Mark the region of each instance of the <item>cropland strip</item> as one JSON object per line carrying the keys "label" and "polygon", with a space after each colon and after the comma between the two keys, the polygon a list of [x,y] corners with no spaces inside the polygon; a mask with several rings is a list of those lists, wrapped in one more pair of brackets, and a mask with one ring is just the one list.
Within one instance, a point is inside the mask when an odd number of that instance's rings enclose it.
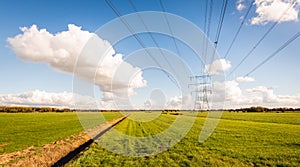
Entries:
{"label": "cropland strip", "polygon": [[113,120],[103,124],[97,126],[93,128],[68,137],[40,147],[31,147],[24,150],[12,153],[0,155],[0,165],[11,166],[53,166],[62,165],[66,163],[78,154],[92,143],[94,139],[98,138],[115,125],[126,118],[126,115],[121,117]]}

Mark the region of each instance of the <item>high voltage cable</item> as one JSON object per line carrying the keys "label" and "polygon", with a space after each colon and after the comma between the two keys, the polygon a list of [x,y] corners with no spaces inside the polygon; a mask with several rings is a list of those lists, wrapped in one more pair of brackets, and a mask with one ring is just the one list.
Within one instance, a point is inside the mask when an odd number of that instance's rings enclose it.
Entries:
{"label": "high voltage cable", "polygon": [[240,62],[228,75],[229,76],[235,72],[240,66],[253,52],[258,46],[267,36],[275,27],[280,21],[284,15],[289,9],[295,5],[296,1],[297,0],[293,0],[290,4],[288,8],[283,12],[279,18],[267,31],[254,46],[247,54]]}
{"label": "high voltage cable", "polygon": [[[159,67],[163,69],[159,63],[151,54],[146,48],[146,47],[142,41],[134,32],[130,25],[122,18],[120,13],[119,12],[115,7],[110,1],[111,0],[105,0],[105,1],[108,5],[119,18],[123,24],[124,24],[131,34],[137,41],[145,50],[146,52],[151,58]],[[171,81],[179,88],[179,87],[176,82],[176,81],[173,80],[166,71],[162,70],[168,77],[170,80]]]}
{"label": "high voltage cable", "polygon": [[139,18],[146,30],[148,35],[150,36],[155,45],[159,50],[160,53],[167,63],[169,67],[170,67],[173,72],[176,72],[173,67],[167,59],[165,55],[162,51],[162,50],[159,46],[158,42],[156,40],[153,36],[148,27],[141,16],[138,12],[137,8],[136,7],[132,1],[133,0],[128,0],[128,1],[133,9],[136,13],[136,14]]}
{"label": "high voltage cable", "polygon": [[211,20],[212,16],[213,6],[213,0],[210,0],[209,11],[208,24],[207,35],[209,38],[210,32]]}
{"label": "high voltage cable", "polygon": [[[170,25],[170,24],[167,14],[166,16],[166,11],[164,6],[162,0],[159,0],[159,3],[164,15],[165,20],[166,22],[171,35],[171,37],[173,41],[174,45],[176,49],[176,51],[178,55],[178,56],[182,58],[181,52],[180,51],[178,45],[174,36],[174,34]],[[186,73],[187,73],[186,69],[184,68]],[[182,63],[184,64],[183,61]],[[204,64],[203,61],[202,63]]]}
{"label": "high voltage cable", "polygon": [[206,0],[205,3],[205,5],[206,3],[205,8],[204,14],[205,13],[204,19],[205,17],[204,22],[204,32],[206,35],[207,31],[206,33],[207,29],[206,31],[207,26],[207,22],[208,8],[208,0]]}
{"label": "high voltage cable", "polygon": [[164,12],[164,17],[166,21],[168,28],[171,34],[171,39],[172,37],[176,50],[178,55],[181,56],[177,43],[174,37],[174,35],[170,25],[169,20],[166,14],[166,11],[162,2],[162,0],[159,0],[160,4],[161,7],[163,12]]}
{"label": "high voltage cable", "polygon": [[[204,23],[203,27],[204,31],[204,34],[207,34],[207,23],[208,7],[208,0],[206,0],[205,3],[204,18]],[[204,65],[206,61],[206,52],[205,54],[206,48],[206,42],[205,35],[203,35],[202,41],[204,41],[202,45],[202,55],[204,59]]]}
{"label": "high voltage cable", "polygon": [[233,39],[228,49],[227,50],[225,55],[224,58],[228,58],[227,57],[230,51],[238,36],[245,22],[247,17],[248,17],[248,15],[253,5],[254,1],[255,0],[252,0],[247,10],[246,14],[245,14],[243,19]]}
{"label": "high voltage cable", "polygon": [[[222,6],[220,14],[219,22],[218,25],[215,39],[214,44],[215,47],[213,53],[211,57],[211,63],[213,62],[216,51],[216,50],[218,46],[219,39],[223,25],[223,23],[227,7],[228,1],[229,0],[223,0]],[[212,66],[210,66],[209,71],[210,71]]]}
{"label": "high voltage cable", "polygon": [[[207,25],[206,32],[205,32],[208,39],[210,35],[210,30],[211,22],[213,7],[213,0],[210,0],[209,7],[208,17],[207,22],[208,20]],[[204,49],[204,53],[203,55],[205,59],[204,62],[206,63],[207,54],[208,44],[208,40],[206,40],[204,41],[205,45],[203,49]]]}
{"label": "high voltage cable", "polygon": [[216,47],[217,47],[219,39],[223,24],[225,14],[228,2],[228,0],[223,0],[221,13],[220,14],[220,18],[218,26],[216,35],[215,40],[214,42]]}
{"label": "high voltage cable", "polygon": [[259,64],[255,67],[249,72],[244,76],[248,76],[259,68],[267,62],[272,58],[275,56],[282,50],[295,40],[300,36],[300,31],[297,33],[287,41],[280,47],[274,52]]}
{"label": "high voltage cable", "polygon": [[[225,15],[227,7],[228,1],[229,0],[223,0],[222,6],[220,14],[219,21],[217,29],[214,43],[214,48],[215,46],[211,59],[211,63],[213,62],[216,51],[218,45],[219,39],[223,25]],[[209,108],[209,104],[207,100],[207,89],[206,84],[203,90],[202,90],[205,97],[203,98],[205,98],[208,105],[208,109]],[[209,20],[211,20],[211,16],[212,10],[213,1],[211,0],[210,9],[210,16]],[[211,70],[212,66],[213,65],[211,65],[208,70],[208,74],[210,70]],[[206,49],[207,51],[207,48]],[[205,81],[206,83],[206,80]]]}

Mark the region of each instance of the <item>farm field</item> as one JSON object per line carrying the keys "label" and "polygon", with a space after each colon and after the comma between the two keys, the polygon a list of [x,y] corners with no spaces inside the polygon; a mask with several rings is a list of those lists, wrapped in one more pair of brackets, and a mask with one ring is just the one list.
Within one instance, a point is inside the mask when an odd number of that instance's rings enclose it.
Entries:
{"label": "farm field", "polygon": [[[67,165],[72,166],[150,166],[300,166],[300,113],[236,113],[224,112],[222,118],[213,134],[203,143],[198,142],[200,132],[205,120],[206,113],[199,113],[193,126],[186,136],[178,143],[173,147],[166,151],[158,154],[139,157],[122,156],[111,152],[105,149],[98,144],[94,144],[85,152],[79,157]],[[146,122],[140,122],[129,119],[126,119],[115,127],[118,131],[131,136],[147,136],[159,133],[173,123],[177,116],[168,114],[162,114],[154,120]],[[109,132],[98,140],[99,143],[112,132]],[[182,116],[192,120],[194,117],[186,116]],[[138,116],[142,117],[141,112]],[[114,140],[112,137],[108,139]]]}
{"label": "farm field", "polygon": [[[300,113],[295,112],[285,113],[259,113],[255,112],[251,113],[233,112],[223,112],[222,117],[222,119],[235,120],[247,121],[260,122],[278,123],[285,124],[291,124],[300,125],[300,116],[299,118]],[[205,118],[207,116],[207,112],[199,112],[198,115],[198,117],[203,117]],[[188,114],[189,113],[185,114],[188,115]]]}
{"label": "farm field", "polygon": [[[1,129],[0,134],[0,155],[25,149],[31,146],[38,147],[55,141],[69,136],[76,133],[83,131],[83,129],[79,120],[76,113],[53,113],[0,113],[0,125]],[[81,121],[91,122],[90,127],[101,123],[98,118],[100,113],[94,113],[80,113]],[[117,112],[109,112],[103,114],[107,120],[111,120],[120,116],[121,114]]]}

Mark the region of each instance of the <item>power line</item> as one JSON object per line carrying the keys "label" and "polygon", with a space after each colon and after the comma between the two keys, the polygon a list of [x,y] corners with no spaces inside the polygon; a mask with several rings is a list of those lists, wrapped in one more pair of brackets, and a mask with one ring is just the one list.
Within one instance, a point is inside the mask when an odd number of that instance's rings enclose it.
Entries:
{"label": "power line", "polygon": [[[182,57],[181,53],[179,49],[178,45],[174,36],[174,34],[171,27],[168,17],[166,14],[166,11],[164,6],[162,0],[160,0],[159,3],[164,15],[165,20],[166,22],[171,35],[171,37],[173,41],[176,51],[179,57]],[[185,73],[187,73],[186,69],[184,68]],[[202,64],[204,64],[203,61]],[[182,63],[184,64],[183,61]]]}
{"label": "power line", "polygon": [[167,59],[165,55],[162,51],[162,50],[159,46],[158,42],[156,40],[153,36],[148,27],[144,21],[142,17],[139,13],[136,7],[132,1],[133,0],[128,0],[128,1],[133,9],[136,13],[136,14],[139,18],[146,30],[148,35],[149,35],[152,40],[157,48],[158,48],[160,53],[167,63],[169,67],[170,67],[173,72],[176,72],[173,67]]}
{"label": "power line", "polygon": [[[202,90],[197,90],[200,88],[198,88],[193,92],[196,92],[196,97],[194,105],[194,110],[197,110],[198,108],[203,109],[206,107],[208,109],[210,109],[208,98],[208,92],[210,91],[207,85],[207,82],[206,77],[209,77],[210,79],[210,75],[202,75],[198,76],[192,76],[192,78],[203,78],[203,83],[196,83],[196,85],[202,85]],[[215,40],[214,45],[215,43],[215,47],[211,60],[212,62],[215,54],[222,28],[225,15],[228,2],[228,0],[223,0],[219,21],[216,33]],[[210,7],[209,21],[207,34],[209,37],[210,26],[211,22],[212,8],[213,4],[213,0],[211,0]],[[204,54],[207,54],[207,42],[206,45],[206,53]],[[206,26],[206,16],[204,26]],[[205,16],[206,14],[207,10],[206,12],[205,10]],[[202,101],[202,103],[198,102],[201,101]],[[202,96],[201,94],[202,92]]]}
{"label": "power line", "polygon": [[280,21],[284,15],[289,9],[295,5],[296,1],[297,0],[293,0],[287,9],[283,12],[279,18],[267,31],[259,40],[253,47],[246,55],[239,63],[228,75],[229,76],[235,72],[240,66],[253,52],[260,44],[267,36],[275,27]]}
{"label": "power line", "polygon": [[210,33],[211,21],[213,9],[213,0],[210,0],[209,9],[208,25],[207,34],[208,38],[210,35]]}
{"label": "power line", "polygon": [[300,31],[297,33],[287,41],[280,47],[274,52],[259,64],[255,67],[249,72],[244,76],[248,76],[262,66],[272,58],[275,56],[282,50],[295,40],[300,36]]}
{"label": "power line", "polygon": [[[215,55],[218,45],[219,39],[223,25],[223,23],[225,15],[228,2],[228,0],[223,0],[222,6],[219,18],[219,21],[216,34],[214,44],[215,47],[213,53],[211,57],[211,59],[210,63],[212,63],[214,59]],[[212,66],[210,66],[209,71],[210,71]]]}
{"label": "power line", "polygon": [[[209,75],[200,75],[196,76],[192,76],[197,80],[200,76],[200,78],[203,78],[203,83],[204,83],[201,89],[203,90],[198,90],[198,88],[196,88],[195,93],[196,93],[194,105],[194,110],[207,108],[207,110],[210,109],[207,93],[207,80],[204,78],[209,77],[211,76]],[[209,38],[210,32],[211,22],[213,7],[213,0],[210,0],[208,4],[208,0],[206,0],[205,11],[204,30],[205,35],[206,33],[207,38]],[[207,55],[208,44],[208,40],[207,40],[204,35],[203,40],[204,40],[203,47],[204,64],[204,68],[203,72],[205,70],[205,66]],[[197,82],[196,85],[202,84]],[[198,101],[202,101],[202,105],[200,102]],[[209,6],[209,10],[208,12],[208,8]],[[208,15],[208,19],[207,17]],[[202,96],[201,94],[202,92]]]}
{"label": "power line", "polygon": [[[207,20],[208,10],[208,0],[206,0],[205,3],[204,18],[204,23],[203,28],[204,30],[204,34],[207,34],[207,22],[208,18]],[[202,41],[204,41],[202,45],[202,55],[204,59],[204,65],[206,61],[206,52],[204,51],[207,51],[206,47],[207,43],[205,35],[203,35]]]}
{"label": "power line", "polygon": [[204,19],[205,17],[204,22],[204,31],[205,35],[207,32],[206,31],[207,25],[207,21],[208,9],[208,0],[206,0],[205,3],[206,4],[205,7],[204,16],[205,14]]}
{"label": "power line", "polygon": [[[213,7],[213,0],[208,1],[211,3],[207,4],[207,8],[209,6],[208,16],[207,23],[207,28],[205,28],[206,32],[205,32],[208,39],[210,35],[210,33],[211,22]],[[204,46],[204,55],[203,53],[204,59],[205,64],[206,62],[207,54],[208,44],[208,40],[205,40],[204,43],[205,43]]]}
{"label": "power line", "polygon": [[228,49],[227,50],[225,55],[224,58],[228,58],[227,57],[230,51],[238,36],[246,20],[246,18],[247,18],[250,11],[253,5],[254,1],[255,0],[252,0],[247,10],[246,14],[245,14],[243,19],[235,35],[234,36],[234,37]]}
{"label": "power line", "polygon": [[223,24],[225,14],[228,2],[228,0],[223,0],[221,13],[220,14],[220,18],[218,26],[216,35],[214,43],[215,43],[215,47],[217,47],[219,39]]}
{"label": "power line", "polygon": [[[121,17],[121,15],[117,9],[110,1],[111,0],[105,0],[105,1],[108,5],[119,18],[121,21],[126,27],[131,34],[137,41],[145,50],[146,52],[157,65],[162,69],[161,65],[159,63],[151,54],[146,48],[145,44],[142,41],[134,32],[130,25]],[[166,71],[162,70],[168,77],[170,80],[172,82],[179,88],[178,84],[172,79]]]}
{"label": "power line", "polygon": [[171,39],[172,37],[176,50],[178,55],[181,56],[177,43],[174,37],[174,35],[170,25],[169,20],[166,14],[166,11],[162,2],[162,0],[159,0],[160,4],[161,7],[163,12],[164,12],[164,17],[166,21],[168,28],[171,34]]}

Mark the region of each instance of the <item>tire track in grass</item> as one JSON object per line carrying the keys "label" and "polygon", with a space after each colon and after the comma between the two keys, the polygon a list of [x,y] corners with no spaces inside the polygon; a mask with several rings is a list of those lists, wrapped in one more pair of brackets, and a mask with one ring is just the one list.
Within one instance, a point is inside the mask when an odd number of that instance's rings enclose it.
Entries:
{"label": "tire track in grass", "polygon": [[162,141],[157,135],[164,131],[165,130],[175,121],[177,116],[170,115],[166,116],[167,115],[162,115],[154,120],[145,122],[137,121],[130,119],[130,118],[126,120],[117,126],[116,129],[126,135],[130,136],[134,138],[137,137],[136,139],[129,140],[128,146],[131,150],[129,151],[134,152],[138,155],[142,155],[147,156],[156,149],[160,150],[164,147],[165,147],[162,143],[166,142],[167,141]]}

